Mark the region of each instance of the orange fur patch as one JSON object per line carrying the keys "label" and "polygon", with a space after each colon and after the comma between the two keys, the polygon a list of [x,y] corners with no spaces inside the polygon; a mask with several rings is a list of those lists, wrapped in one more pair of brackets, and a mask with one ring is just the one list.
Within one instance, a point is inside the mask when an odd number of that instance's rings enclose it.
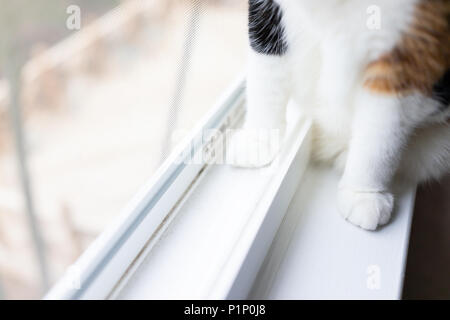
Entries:
{"label": "orange fur patch", "polygon": [[433,85],[441,79],[450,66],[450,0],[422,0],[416,7],[413,21],[397,46],[377,60],[369,64],[366,70],[364,86],[374,92],[382,94],[393,94],[404,96],[418,91],[426,95],[432,95]]}

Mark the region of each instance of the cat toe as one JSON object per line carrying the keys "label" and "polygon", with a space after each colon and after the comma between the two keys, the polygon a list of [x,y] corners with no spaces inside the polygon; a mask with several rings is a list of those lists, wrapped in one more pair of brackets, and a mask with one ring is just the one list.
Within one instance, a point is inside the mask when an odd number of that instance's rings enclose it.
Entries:
{"label": "cat toe", "polygon": [[278,138],[272,133],[268,131],[243,129],[237,131],[232,137],[230,142],[227,147],[227,162],[235,167],[252,168],[258,168],[270,165],[275,159],[279,153],[280,145]]}
{"label": "cat toe", "polygon": [[338,202],[339,210],[342,216],[348,221],[355,225],[367,230],[376,230],[377,227],[388,223],[390,219],[394,204],[394,199],[392,194],[383,192],[360,192],[349,189],[339,189]]}

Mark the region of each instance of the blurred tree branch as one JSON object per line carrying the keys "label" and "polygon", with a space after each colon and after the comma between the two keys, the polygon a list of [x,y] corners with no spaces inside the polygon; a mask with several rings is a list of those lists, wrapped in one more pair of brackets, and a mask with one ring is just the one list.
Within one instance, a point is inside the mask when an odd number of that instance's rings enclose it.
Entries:
{"label": "blurred tree branch", "polygon": [[26,0],[0,0],[0,65],[5,71],[5,64],[8,59],[13,57],[22,63],[27,58],[29,50],[34,42],[39,41],[39,33],[44,33],[52,28],[56,30],[65,28],[65,1],[43,0],[36,0],[32,1]]}
{"label": "blurred tree branch", "polygon": [[15,0],[0,0],[0,74],[4,73],[6,60],[7,62],[8,57],[14,56],[23,62],[28,58],[33,45],[42,42],[54,43],[72,32],[66,28],[66,20],[68,16],[66,10],[69,5],[79,5],[83,14],[100,13],[120,3],[120,0]]}

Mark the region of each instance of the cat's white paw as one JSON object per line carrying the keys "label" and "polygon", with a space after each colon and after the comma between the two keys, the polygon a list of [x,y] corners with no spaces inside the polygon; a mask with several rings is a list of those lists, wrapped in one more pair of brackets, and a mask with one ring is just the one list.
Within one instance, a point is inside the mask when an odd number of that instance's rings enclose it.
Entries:
{"label": "cat's white paw", "polygon": [[347,220],[353,224],[367,230],[375,230],[377,227],[388,223],[392,213],[394,205],[394,198],[392,194],[385,192],[358,192],[358,191],[346,188],[339,189],[338,198],[338,208],[342,216]]}
{"label": "cat's white paw", "polygon": [[272,163],[280,151],[281,139],[280,130],[266,129],[241,129],[235,131],[227,146],[227,163],[237,167],[252,168],[258,168],[266,166]]}

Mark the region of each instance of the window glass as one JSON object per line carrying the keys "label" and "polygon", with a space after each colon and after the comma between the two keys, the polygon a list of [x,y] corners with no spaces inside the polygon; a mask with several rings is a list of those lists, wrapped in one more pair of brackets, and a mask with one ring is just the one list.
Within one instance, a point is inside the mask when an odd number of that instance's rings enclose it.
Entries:
{"label": "window glass", "polygon": [[[39,298],[80,255],[117,215],[145,182],[149,180],[179,140],[179,131],[190,131],[213,105],[216,99],[244,69],[246,54],[246,1],[234,0],[95,0],[0,0],[0,131],[0,299]],[[14,104],[14,91],[19,98]],[[13,81],[18,73],[21,81]]]}

